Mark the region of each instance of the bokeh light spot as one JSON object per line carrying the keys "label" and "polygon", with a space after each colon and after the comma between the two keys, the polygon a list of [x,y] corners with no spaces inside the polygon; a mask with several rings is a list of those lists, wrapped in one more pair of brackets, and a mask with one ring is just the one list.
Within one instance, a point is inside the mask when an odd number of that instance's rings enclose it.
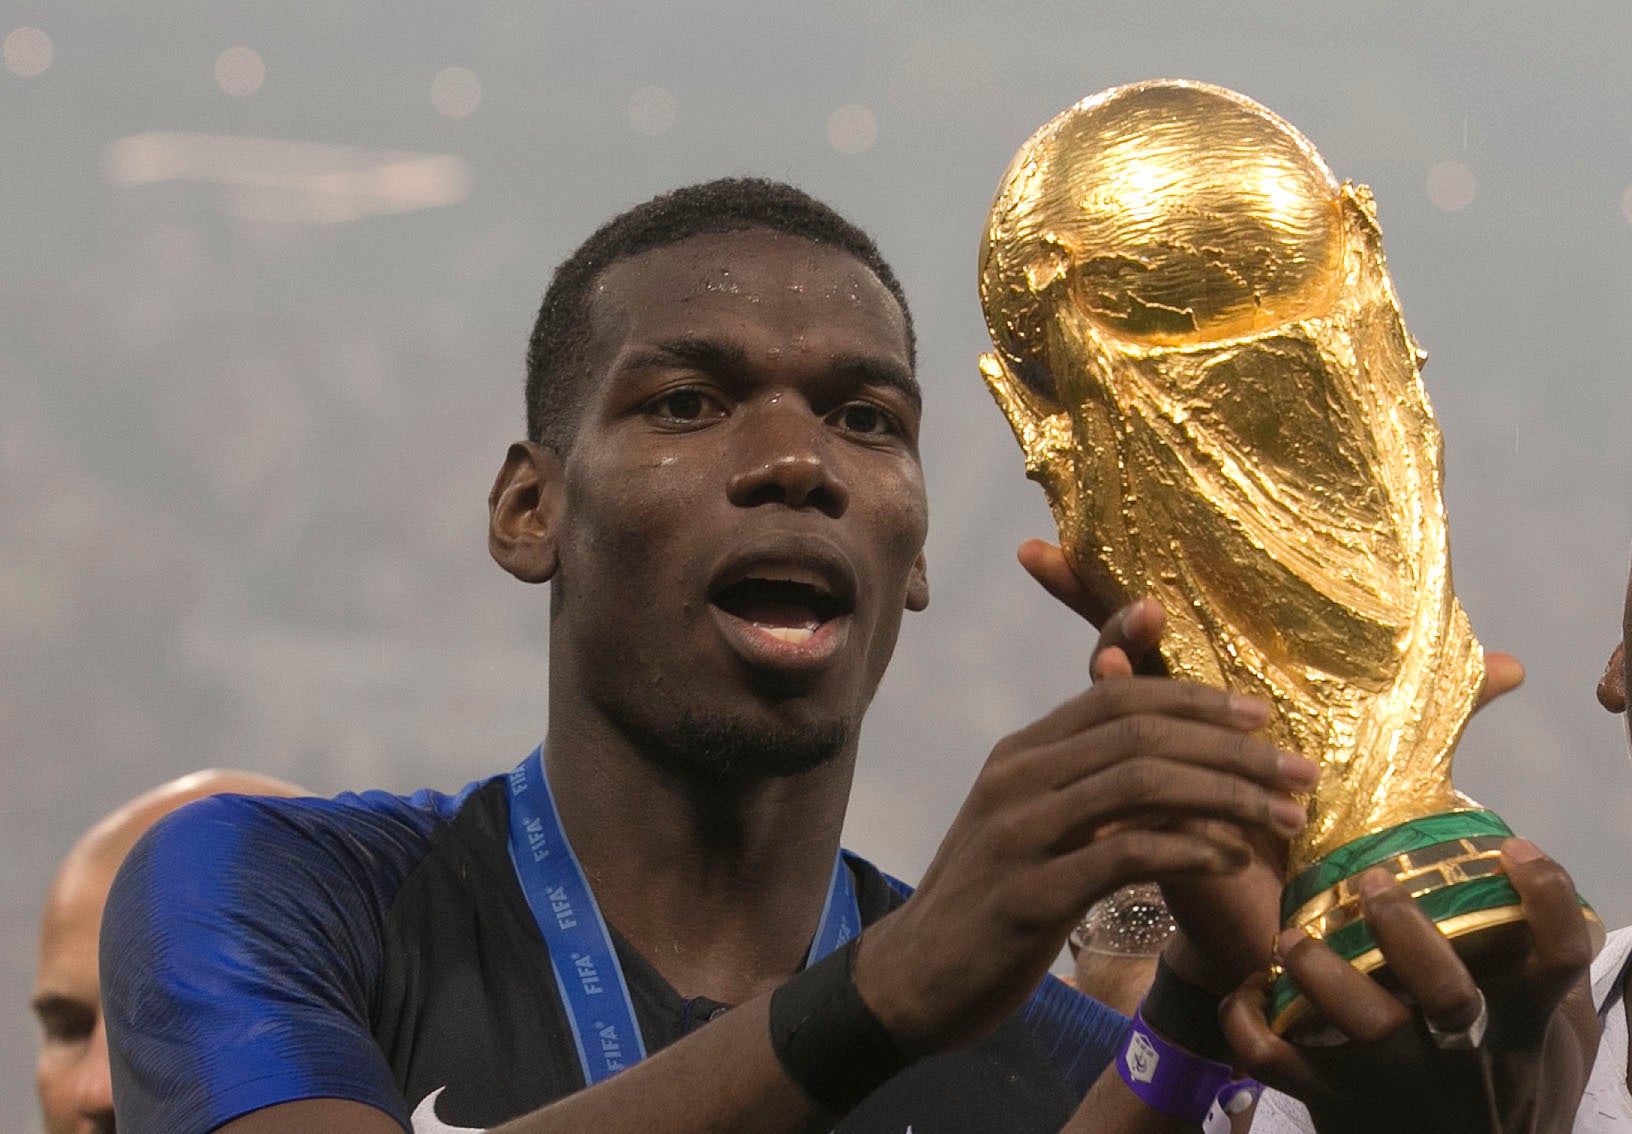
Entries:
{"label": "bokeh light spot", "polygon": [[237,45],[222,52],[215,61],[213,71],[215,81],[222,91],[233,97],[244,97],[254,94],[261,88],[266,76],[265,64],[257,52],[245,46]]}
{"label": "bokeh light spot", "polygon": [[437,111],[448,118],[463,118],[475,110],[480,101],[482,92],[480,81],[474,73],[462,67],[451,67],[439,71],[433,79],[431,86],[431,100]]}
{"label": "bokeh light spot", "polygon": [[24,26],[15,29],[6,36],[0,49],[5,68],[14,74],[24,78],[33,78],[49,68],[54,58],[54,50],[50,39],[45,32],[38,28]]}
{"label": "bokeh light spot", "polygon": [[1427,191],[1432,204],[1445,211],[1458,211],[1471,203],[1475,196],[1476,180],[1473,170],[1467,165],[1459,161],[1447,160],[1436,164],[1429,171],[1427,177]]}
{"label": "bokeh light spot", "polygon": [[877,138],[877,123],[872,111],[858,104],[846,104],[835,109],[829,118],[827,126],[827,137],[831,146],[841,153],[858,154],[869,150]]}
{"label": "bokeh light spot", "polygon": [[672,128],[676,120],[676,102],[673,94],[663,87],[647,86],[637,90],[631,95],[627,105],[627,112],[630,125],[638,132],[653,137],[662,135]]}

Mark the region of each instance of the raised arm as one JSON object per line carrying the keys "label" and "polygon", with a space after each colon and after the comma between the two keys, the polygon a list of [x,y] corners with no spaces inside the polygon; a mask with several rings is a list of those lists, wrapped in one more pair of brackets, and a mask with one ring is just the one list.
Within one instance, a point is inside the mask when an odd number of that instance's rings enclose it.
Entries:
{"label": "raised arm", "polygon": [[[1314,768],[1248,735],[1263,720],[1264,706],[1216,691],[1165,679],[1132,677],[1102,683],[997,745],[914,897],[860,936],[853,952],[853,989],[873,1023],[851,1012],[821,1022],[828,1044],[773,1048],[771,997],[751,1001],[641,1064],[503,1127],[505,1131],[793,1131],[829,1129],[854,1099],[823,1092],[825,1050],[841,1061],[876,1026],[892,1046],[865,1068],[842,1065],[847,1082],[879,1080],[910,1061],[978,1041],[1024,1004],[1086,906],[1126,881],[1235,869],[1248,857],[1240,829],[1294,830],[1302,816],[1287,794],[1310,785]],[[332,1134],[403,1129],[407,1115],[401,1097],[380,1097],[384,1057],[368,1046],[366,988],[302,987],[311,959],[291,955],[278,940],[289,928],[271,915],[263,925],[192,926],[207,937],[185,947],[250,987],[232,1010],[230,1044],[264,1033],[284,1033],[296,1051],[313,1035],[343,1035],[346,1051],[299,1083],[299,1094],[235,1116],[225,1126],[162,1124],[167,1134],[215,1129]],[[126,1056],[116,1065],[126,1099],[163,1096],[165,1074],[188,1073],[195,1051],[166,1066],[142,1040],[145,1026],[157,1027],[161,1044],[187,1044],[190,1035],[228,1035],[226,1020],[194,1033],[187,1013],[210,1014],[214,998],[190,999],[188,981],[165,980],[178,925],[156,926],[143,906],[142,868],[122,883],[118,932],[149,955],[118,966],[110,1009],[126,1018],[114,1033]],[[1227,821],[1195,832],[1166,829],[1175,814]],[[315,931],[298,937],[318,961],[338,944]],[[301,910],[307,883],[287,878],[285,899]],[[847,986],[812,967],[791,983],[825,980],[829,991]],[[346,905],[342,885],[329,878],[317,891]],[[243,933],[271,937],[244,954]],[[220,863],[192,861],[206,879]],[[157,1129],[132,1112],[133,1129]],[[176,1000],[159,1010],[152,996]]]}

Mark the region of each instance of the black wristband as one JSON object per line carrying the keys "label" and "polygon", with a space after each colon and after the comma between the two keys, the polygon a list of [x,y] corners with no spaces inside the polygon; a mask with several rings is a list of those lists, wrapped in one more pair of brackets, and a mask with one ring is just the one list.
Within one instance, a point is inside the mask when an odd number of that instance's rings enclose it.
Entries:
{"label": "black wristband", "polygon": [[1159,957],[1155,978],[1140,1007],[1140,1013],[1145,1022],[1163,1037],[1197,1055],[1220,1062],[1230,1062],[1234,1057],[1218,1021],[1218,1009],[1223,999],[1179,977],[1168,965],[1164,957]]}
{"label": "black wristband", "polygon": [[909,1064],[885,1028],[863,1000],[852,978],[853,958],[859,939],[855,939],[779,987],[772,995],[769,1010],[769,1025],[773,1049],[784,1070],[808,1097],[832,1115],[843,1115]]}

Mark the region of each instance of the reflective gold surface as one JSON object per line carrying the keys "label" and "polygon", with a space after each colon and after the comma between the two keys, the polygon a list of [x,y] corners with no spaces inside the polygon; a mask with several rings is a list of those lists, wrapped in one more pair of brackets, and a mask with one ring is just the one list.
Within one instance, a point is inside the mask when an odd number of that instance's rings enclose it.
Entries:
{"label": "reflective gold surface", "polygon": [[1451,787],[1450,758],[1483,682],[1483,654],[1453,593],[1441,493],[1441,440],[1419,373],[1423,357],[1405,328],[1385,263],[1372,198],[1364,186],[1339,185],[1311,145],[1287,123],[1241,95],[1204,84],[1162,81],[1115,88],[1081,102],[1039,130],[1013,159],[994,201],[982,246],[980,287],[995,352],[981,358],[981,371],[1026,453],[1028,474],[1044,485],[1076,573],[1111,606],[1152,594],[1170,614],[1163,655],[1172,674],[1269,698],[1276,709],[1269,738],[1319,761],[1325,770],[1289,868],[1294,872],[1359,835],[1471,803]]}

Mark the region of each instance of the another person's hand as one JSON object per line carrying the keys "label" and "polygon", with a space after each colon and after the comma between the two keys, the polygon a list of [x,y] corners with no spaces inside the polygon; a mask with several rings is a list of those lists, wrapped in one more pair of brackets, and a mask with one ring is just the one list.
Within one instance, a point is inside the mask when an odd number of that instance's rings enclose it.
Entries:
{"label": "another person's hand", "polygon": [[1570,1130],[1594,1058],[1598,1032],[1586,980],[1591,957],[1589,931],[1568,874],[1525,840],[1510,840],[1503,848],[1503,867],[1520,896],[1530,932],[1524,947],[1481,959],[1479,984],[1445,938],[1386,872],[1377,869],[1362,877],[1363,911],[1396,983],[1407,999],[1355,969],[1320,942],[1292,930],[1282,936],[1281,961],[1307,999],[1348,1042],[1330,1046],[1300,1046],[1272,1034],[1265,1019],[1269,977],[1256,974],[1223,1004],[1220,1023],[1243,1068],[1261,1081],[1304,1101],[1323,1134],[1386,1130],[1391,1134]]}

